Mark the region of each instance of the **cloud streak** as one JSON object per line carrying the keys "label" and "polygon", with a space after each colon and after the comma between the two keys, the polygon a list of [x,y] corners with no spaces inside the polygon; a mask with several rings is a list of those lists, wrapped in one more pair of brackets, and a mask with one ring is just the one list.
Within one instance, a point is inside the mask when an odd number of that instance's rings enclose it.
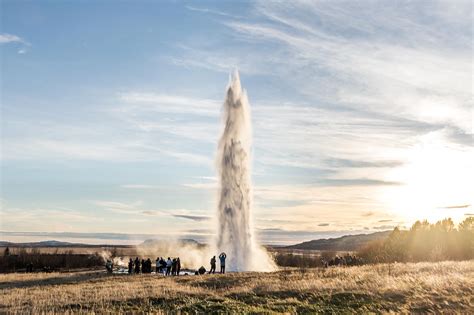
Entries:
{"label": "cloud streak", "polygon": [[0,44],[16,43],[20,43],[26,45],[30,45],[29,43],[20,37],[16,35],[5,33],[1,33],[0,36]]}
{"label": "cloud streak", "polygon": [[189,215],[177,214],[173,214],[174,217],[187,219],[189,220],[201,222],[204,221],[209,221],[211,218],[209,216],[205,216]]}

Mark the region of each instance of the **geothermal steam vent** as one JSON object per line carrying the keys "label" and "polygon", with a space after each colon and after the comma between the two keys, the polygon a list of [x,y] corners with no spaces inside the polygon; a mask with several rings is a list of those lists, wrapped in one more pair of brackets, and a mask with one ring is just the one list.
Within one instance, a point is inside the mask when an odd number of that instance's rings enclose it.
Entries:
{"label": "geothermal steam vent", "polygon": [[251,214],[252,198],[251,172],[250,171],[251,127],[250,110],[246,92],[242,90],[238,72],[235,71],[230,79],[223,110],[224,129],[218,145],[217,166],[219,176],[218,225],[216,248],[219,252],[223,251],[227,253],[228,261],[226,265],[232,271],[270,271],[275,269],[275,265],[268,255],[266,251],[257,244],[254,237]]}

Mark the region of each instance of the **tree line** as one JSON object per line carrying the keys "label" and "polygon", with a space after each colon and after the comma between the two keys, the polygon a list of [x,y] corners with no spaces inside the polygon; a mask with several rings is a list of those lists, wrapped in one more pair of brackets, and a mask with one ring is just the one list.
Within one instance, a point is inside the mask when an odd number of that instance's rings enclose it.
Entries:
{"label": "tree line", "polygon": [[21,248],[14,250],[10,250],[10,247],[5,247],[3,255],[0,256],[0,273],[5,273],[9,272],[22,271],[26,270],[31,272],[36,271],[57,271],[61,269],[66,269],[89,268],[103,266],[105,262],[103,258],[99,253],[91,254],[83,254],[75,253],[72,249],[61,254],[57,251],[54,253],[42,253],[39,249],[35,248],[28,250],[25,248]]}
{"label": "tree line", "polygon": [[455,260],[463,260],[474,259],[474,217],[468,217],[457,226],[453,222],[451,218],[443,219],[431,225],[427,220],[415,222],[409,230],[400,230],[397,226],[386,239],[371,242],[364,247],[358,252],[358,256],[362,257],[364,261],[369,263],[386,262],[409,262],[432,261]]}

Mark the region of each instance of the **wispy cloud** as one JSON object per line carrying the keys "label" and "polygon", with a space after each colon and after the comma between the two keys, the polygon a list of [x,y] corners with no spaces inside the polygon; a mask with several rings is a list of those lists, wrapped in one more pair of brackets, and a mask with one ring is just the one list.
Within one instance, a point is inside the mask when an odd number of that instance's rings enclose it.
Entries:
{"label": "wispy cloud", "polygon": [[372,227],[372,229],[379,230],[391,230],[395,228],[397,226],[395,225],[379,225],[381,226],[376,226]]}
{"label": "wispy cloud", "polygon": [[192,6],[187,5],[186,8],[189,10],[204,13],[208,13],[226,17],[231,17],[235,18],[239,16],[229,14],[225,12],[208,8],[200,8]]}
{"label": "wispy cloud", "polygon": [[177,209],[165,209],[159,210],[149,209],[145,206],[144,206],[142,201],[138,201],[130,203],[119,202],[115,201],[94,201],[93,203],[98,206],[102,208],[103,210],[127,216],[135,216],[139,215],[148,216],[158,216],[163,218],[168,217],[182,218],[195,221],[205,221],[210,219],[210,216],[197,214],[205,211],[199,210]]}
{"label": "wispy cloud", "polygon": [[218,186],[217,183],[213,182],[211,183],[195,183],[183,184],[183,186],[191,188],[200,189],[213,190],[217,189]]}
{"label": "wispy cloud", "polygon": [[173,214],[174,217],[188,219],[194,221],[207,221],[211,219],[209,216],[205,216],[189,215],[177,214]]}
{"label": "wispy cloud", "polygon": [[32,45],[31,44],[22,38],[16,35],[5,33],[1,33],[0,36],[0,45],[7,44],[16,43],[21,45],[19,49],[17,51],[18,54],[26,54],[28,51],[28,47]]}
{"label": "wispy cloud", "polygon": [[[408,37],[408,29],[415,25],[414,20],[402,19],[397,15],[405,12],[399,10],[394,14],[398,20],[396,24],[389,19],[380,20],[369,19],[363,22],[357,12],[366,17],[368,12],[361,11],[361,7],[353,6],[354,11],[342,10],[337,3],[321,3],[309,5],[303,2],[293,2],[276,5],[266,4],[259,7],[261,14],[278,24],[238,22],[228,22],[227,25],[249,39],[275,41],[287,50],[287,55],[292,55],[297,58],[288,58],[289,68],[314,68],[319,67],[332,73],[332,78],[337,84],[329,92],[336,95],[339,101],[355,108],[371,110],[388,114],[397,114],[432,123],[441,122],[453,123],[466,130],[471,125],[467,119],[469,85],[461,83],[453,83],[458,80],[469,82],[469,50],[441,51],[428,44],[430,40],[441,40],[421,26],[419,32],[411,32],[417,41],[417,47],[410,47],[403,36],[397,41],[388,41],[373,28],[397,28]],[[315,86],[318,80],[328,81],[317,74],[314,79],[305,80],[300,88],[303,93],[318,93],[319,97],[326,94],[318,89],[311,89],[310,85]],[[341,32],[337,32],[338,26],[335,22],[343,18],[348,28],[360,32],[360,36],[347,37]],[[314,13],[321,20],[329,24],[322,27],[316,24],[318,19],[303,19],[296,21],[295,17],[304,14],[303,10]],[[417,109],[412,107],[412,103],[418,103]],[[378,6],[363,9],[376,10]],[[337,20],[332,19],[337,11]]]}
{"label": "wispy cloud", "polygon": [[5,33],[1,33],[0,36],[0,44],[17,43],[25,44],[26,45],[30,45],[29,43],[20,37],[16,35]]}
{"label": "wispy cloud", "polygon": [[441,207],[439,208],[448,209],[453,209],[468,208],[472,205],[468,204],[465,204],[467,205],[456,205]]}
{"label": "wispy cloud", "polygon": [[[144,202],[138,201],[132,203],[128,203],[113,201],[103,201],[99,200],[92,203],[102,208],[102,209],[107,211],[125,215],[129,215],[148,214],[143,212],[146,210],[140,209]],[[151,211],[150,209],[146,211]]]}
{"label": "wispy cloud", "polygon": [[123,109],[127,111],[132,110],[136,107],[140,106],[140,110],[151,112],[160,112],[181,114],[179,113],[218,117],[221,105],[221,102],[207,99],[193,98],[182,96],[158,93],[154,93],[146,92],[142,93],[136,92],[128,92],[119,94],[119,98],[121,101],[134,105]]}
{"label": "wispy cloud", "polygon": [[122,188],[129,189],[146,189],[144,190],[153,189],[157,189],[161,187],[159,186],[152,185],[136,184],[126,184],[128,185],[123,185],[119,186]]}

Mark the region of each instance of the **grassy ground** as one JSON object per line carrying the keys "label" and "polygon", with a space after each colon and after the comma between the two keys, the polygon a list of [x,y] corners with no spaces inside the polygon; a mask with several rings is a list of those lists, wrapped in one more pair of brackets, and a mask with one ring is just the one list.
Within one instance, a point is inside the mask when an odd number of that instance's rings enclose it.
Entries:
{"label": "grassy ground", "polygon": [[238,273],[222,275],[187,276],[168,278],[152,275],[108,275],[102,272],[55,273],[49,274],[14,274],[0,275],[0,313],[9,312],[112,312],[146,311],[159,312],[180,311],[186,313],[232,312],[251,313],[355,313],[418,312],[474,313],[474,261],[461,262],[402,264],[320,269],[285,270],[272,273]]}

